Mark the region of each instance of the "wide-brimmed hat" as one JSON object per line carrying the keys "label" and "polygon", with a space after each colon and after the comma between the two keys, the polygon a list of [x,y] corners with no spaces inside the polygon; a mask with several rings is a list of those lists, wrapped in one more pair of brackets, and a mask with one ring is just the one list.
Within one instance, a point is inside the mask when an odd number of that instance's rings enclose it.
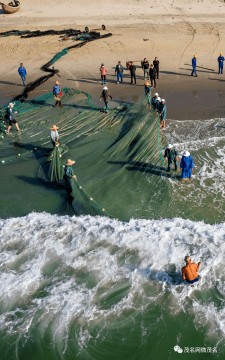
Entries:
{"label": "wide-brimmed hat", "polygon": [[109,87],[105,86],[104,85],[103,90],[108,90],[108,88]]}
{"label": "wide-brimmed hat", "polygon": [[157,92],[153,95],[156,97],[160,96],[159,95]]}
{"label": "wide-brimmed hat", "polygon": [[56,85],[60,84],[59,81],[56,80],[55,83]]}
{"label": "wide-brimmed hat", "polygon": [[66,165],[72,165],[76,162],[74,160],[68,159]]}
{"label": "wide-brimmed hat", "polygon": [[162,99],[161,102],[165,102],[165,99]]}
{"label": "wide-brimmed hat", "polygon": [[147,79],[144,84],[145,84],[145,86],[151,85],[150,84],[150,83]]}
{"label": "wide-brimmed hat", "polygon": [[161,98],[158,96],[156,99],[156,100],[161,102]]}
{"label": "wide-brimmed hat", "polygon": [[8,104],[8,107],[14,107],[15,104],[11,102]]}
{"label": "wide-brimmed hat", "polygon": [[172,144],[168,144],[167,148],[170,149],[174,148],[173,147],[173,145]]}
{"label": "wide-brimmed hat", "polygon": [[183,154],[183,156],[187,157],[191,155],[190,154],[189,151],[184,151]]}
{"label": "wide-brimmed hat", "polygon": [[49,129],[54,130],[56,130],[60,128],[55,125],[51,125],[53,126]]}

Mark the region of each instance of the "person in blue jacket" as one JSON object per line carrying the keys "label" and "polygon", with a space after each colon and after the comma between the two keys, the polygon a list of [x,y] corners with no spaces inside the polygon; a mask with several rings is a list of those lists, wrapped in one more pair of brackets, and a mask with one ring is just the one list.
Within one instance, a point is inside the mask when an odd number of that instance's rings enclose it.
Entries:
{"label": "person in blue jacket", "polygon": [[182,169],[181,176],[182,181],[188,179],[190,180],[192,176],[192,171],[194,167],[194,162],[192,157],[189,152],[190,151],[184,151],[181,160],[180,165],[181,171]]}
{"label": "person in blue jacket", "polygon": [[193,76],[197,77],[196,69],[197,63],[197,58],[195,54],[194,57],[192,59],[192,71],[191,76]]}
{"label": "person in blue jacket", "polygon": [[18,68],[18,72],[20,76],[24,87],[26,86],[26,79],[27,73],[26,69],[23,65],[23,63],[20,63],[20,67]]}
{"label": "person in blue jacket", "polygon": [[56,101],[54,107],[58,106],[57,105],[61,107],[62,107],[61,101],[62,93],[60,85],[58,81],[56,81],[54,86],[53,89],[53,94],[54,98]]}
{"label": "person in blue jacket", "polygon": [[222,52],[221,52],[218,58],[218,68],[219,66],[218,74],[223,74],[223,64],[225,59],[223,55],[222,56]]}

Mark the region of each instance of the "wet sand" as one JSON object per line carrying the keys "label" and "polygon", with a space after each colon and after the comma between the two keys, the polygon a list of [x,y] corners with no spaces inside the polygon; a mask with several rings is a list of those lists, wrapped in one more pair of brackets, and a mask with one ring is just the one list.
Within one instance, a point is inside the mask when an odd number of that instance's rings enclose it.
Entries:
{"label": "wet sand", "polygon": [[[220,52],[225,50],[225,25],[223,20],[225,15],[225,4],[219,0],[196,2],[192,0],[185,2],[179,0],[171,1],[156,1],[149,0],[149,5],[146,9],[146,2],[141,0],[137,2],[130,0],[127,6],[116,0],[110,10],[102,1],[98,2],[94,1],[87,7],[86,1],[79,3],[78,9],[73,1],[67,0],[62,2],[49,0],[48,4],[41,0],[41,7],[34,1],[24,1],[21,11],[11,16],[0,14],[0,31],[12,30],[16,28],[20,30],[33,30],[62,29],[71,28],[83,30],[87,24],[91,29],[99,30],[103,34],[109,32],[113,33],[112,37],[92,42],[79,49],[72,50],[53,65],[59,70],[60,78],[54,77],[30,94],[30,98],[51,90],[55,80],[59,80],[62,87],[70,87],[85,91],[90,92],[96,104],[100,106],[99,97],[102,87],[100,81],[99,68],[102,61],[108,69],[107,84],[114,98],[118,103],[125,102],[136,102],[144,95],[143,74],[140,64],[141,60],[146,56],[151,63],[156,55],[160,61],[160,78],[157,82],[156,90],[167,102],[168,112],[167,119],[204,119],[224,117],[225,109],[225,92],[224,87],[225,75],[217,75],[217,58]],[[24,63],[28,73],[27,82],[33,81],[44,74],[39,68],[47,62],[58,52],[64,48],[76,44],[73,40],[62,41],[58,35],[25,39],[15,36],[0,38],[1,49],[0,88],[0,105],[8,102],[23,89],[17,71],[20,62]],[[116,85],[114,67],[120,59],[125,67],[126,61],[133,60],[137,67],[137,85],[130,85],[129,71],[125,71],[124,85]],[[198,78],[190,77],[193,53],[197,54]],[[101,27],[102,23],[106,24],[106,30],[102,32]]]}

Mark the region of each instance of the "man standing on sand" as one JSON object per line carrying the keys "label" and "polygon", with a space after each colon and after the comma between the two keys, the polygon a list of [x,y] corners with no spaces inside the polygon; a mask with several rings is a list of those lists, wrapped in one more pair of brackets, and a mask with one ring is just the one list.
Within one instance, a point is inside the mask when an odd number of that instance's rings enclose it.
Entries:
{"label": "man standing on sand", "polygon": [[155,57],[155,59],[153,61],[153,65],[156,70],[157,79],[159,79],[159,61],[157,57]]}
{"label": "man standing on sand", "polygon": [[225,59],[223,55],[222,56],[222,52],[221,52],[218,58],[218,65],[219,69],[218,70],[218,74],[223,74],[223,64]]}
{"label": "man standing on sand", "polygon": [[181,177],[182,181],[189,179],[190,180],[192,176],[192,172],[194,167],[194,162],[192,157],[189,152],[190,151],[184,151],[181,160],[180,165],[181,171],[182,169]]}
{"label": "man standing on sand", "polygon": [[100,70],[102,85],[107,83],[106,82],[107,69],[102,62],[100,69]]}
{"label": "man standing on sand", "polygon": [[118,60],[118,63],[115,68],[115,73],[117,77],[117,85],[120,81],[122,84],[123,80],[123,67],[120,60],[119,62]]}
{"label": "man standing on sand", "polygon": [[197,65],[197,58],[195,54],[194,53],[194,57],[192,59],[192,71],[191,76],[193,76],[197,77],[196,69]]}
{"label": "man standing on sand", "polygon": [[145,57],[144,59],[141,63],[142,68],[144,72],[144,80],[146,80],[149,76],[149,63],[147,59]]}
{"label": "man standing on sand", "polygon": [[151,83],[151,87],[152,86],[156,87],[156,68],[152,66],[154,65],[152,64],[150,65],[149,74]]}
{"label": "man standing on sand", "polygon": [[131,79],[131,84],[134,84],[132,83],[136,84],[136,67],[132,61],[129,67]]}
{"label": "man standing on sand", "polygon": [[182,268],[182,278],[183,282],[185,279],[188,283],[192,284],[200,280],[200,275],[199,277],[198,271],[201,265],[201,262],[198,262],[198,264],[192,262],[190,256],[185,256],[184,260],[186,263],[187,264],[183,267]]}
{"label": "man standing on sand", "polygon": [[20,67],[18,68],[18,72],[20,76],[24,87],[26,87],[26,79],[27,73],[26,69],[23,65],[23,63],[20,63]]}

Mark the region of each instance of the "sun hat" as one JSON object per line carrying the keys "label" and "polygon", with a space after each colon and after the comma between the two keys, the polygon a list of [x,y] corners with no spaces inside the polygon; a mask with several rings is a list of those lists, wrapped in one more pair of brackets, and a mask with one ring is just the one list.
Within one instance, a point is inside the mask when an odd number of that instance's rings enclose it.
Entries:
{"label": "sun hat", "polygon": [[184,151],[183,154],[183,156],[187,157],[191,155],[190,154],[189,151]]}
{"label": "sun hat", "polygon": [[15,104],[11,102],[8,104],[8,107],[14,107]]}
{"label": "sun hat", "polygon": [[159,95],[157,92],[153,95],[156,97],[160,96]]}
{"label": "sun hat", "polygon": [[161,98],[158,96],[156,99],[156,100],[161,101]]}
{"label": "sun hat", "polygon": [[60,84],[59,81],[58,82],[56,79],[55,84],[59,85],[57,84]]}
{"label": "sun hat", "polygon": [[109,87],[105,86],[104,85],[103,90],[108,90],[108,88]]}
{"label": "sun hat", "polygon": [[162,99],[161,102],[165,102],[165,99]]}
{"label": "sun hat", "polygon": [[170,149],[174,148],[173,147],[173,145],[172,144],[168,144],[167,148]]}
{"label": "sun hat", "polygon": [[68,159],[66,165],[72,165],[76,162],[74,160]]}
{"label": "sun hat", "polygon": [[49,129],[54,130],[56,130],[60,128],[55,125],[51,125],[53,126]]}

